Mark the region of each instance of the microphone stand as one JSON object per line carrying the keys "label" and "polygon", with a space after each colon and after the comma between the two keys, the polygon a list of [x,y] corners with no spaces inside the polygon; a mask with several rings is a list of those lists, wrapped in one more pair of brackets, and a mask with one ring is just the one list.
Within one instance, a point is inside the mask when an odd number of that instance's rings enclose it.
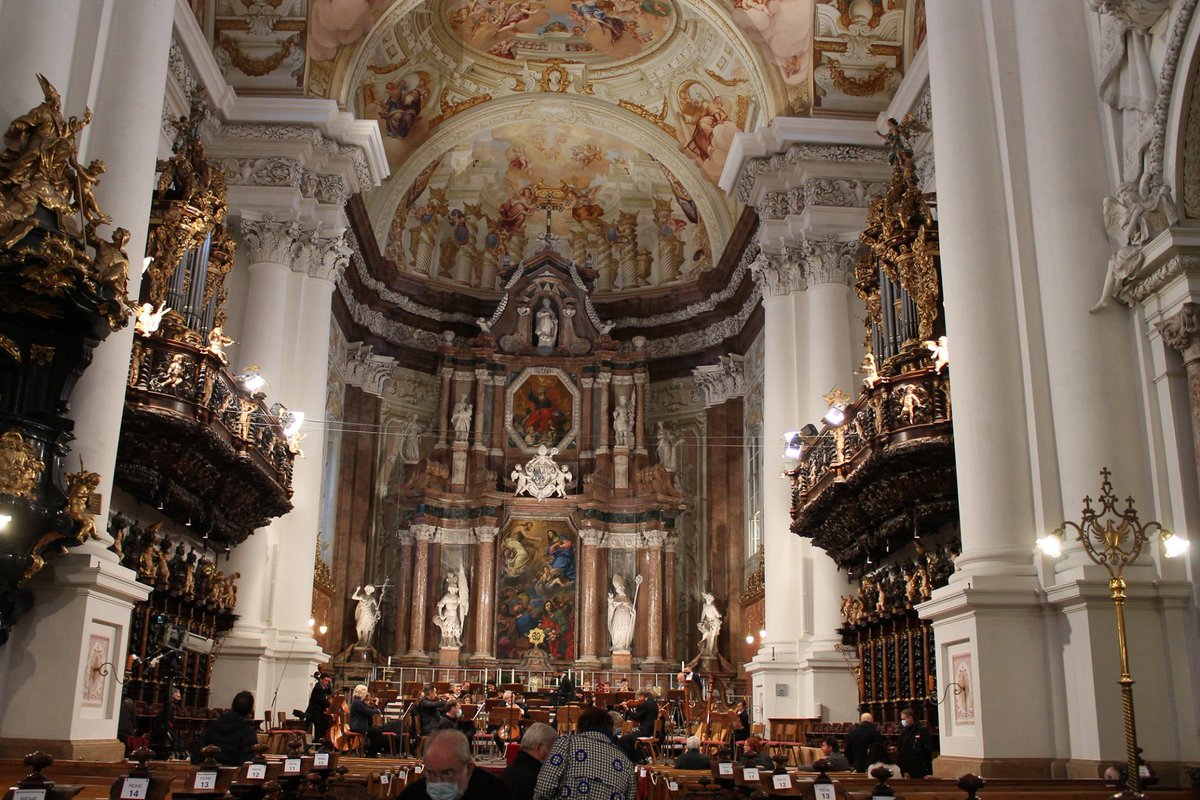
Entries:
{"label": "microphone stand", "polygon": [[298,634],[294,636],[287,655],[279,673],[279,677],[276,685],[270,707],[271,719],[267,719],[267,725],[268,731],[272,726],[272,722],[276,712],[276,702],[286,668],[289,662],[294,649],[295,644],[298,639]]}

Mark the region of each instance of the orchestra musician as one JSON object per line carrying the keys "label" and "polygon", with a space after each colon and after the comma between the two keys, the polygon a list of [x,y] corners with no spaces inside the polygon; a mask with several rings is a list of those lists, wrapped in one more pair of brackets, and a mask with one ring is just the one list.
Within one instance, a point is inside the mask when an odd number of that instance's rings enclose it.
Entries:
{"label": "orchestra musician", "polygon": [[359,684],[354,688],[350,705],[350,721],[349,726],[351,731],[363,735],[367,740],[366,757],[377,757],[384,747],[384,740],[381,727],[374,724],[374,717],[383,714],[376,704],[375,699],[369,696],[368,689],[365,685]]}
{"label": "orchestra musician", "polygon": [[446,707],[447,701],[437,695],[435,687],[428,684],[424,689],[423,696],[417,703],[417,712],[421,726],[421,734],[425,735],[441,727],[444,718],[443,711]]}
{"label": "orchestra musician", "polygon": [[625,710],[626,719],[637,720],[638,728],[620,738],[621,745],[631,760],[637,763],[638,759],[635,748],[636,739],[651,737],[655,734],[655,724],[659,711],[658,705],[649,689],[643,688],[637,692],[638,704],[635,708],[629,709],[629,700],[618,705]]}
{"label": "orchestra musician", "polygon": [[[497,721],[493,723],[489,722],[488,732],[493,734],[493,740],[498,748],[502,750],[507,742],[520,740],[521,730],[519,719],[515,725],[501,725],[499,721],[505,714],[492,714]],[[524,719],[527,710],[525,706],[511,690],[506,690],[502,696],[502,704],[497,708],[514,708],[518,709],[516,716]]]}
{"label": "orchestra musician", "polygon": [[314,676],[318,679],[311,692],[307,707],[304,713],[304,718],[307,725],[311,725],[313,730],[313,742],[321,742],[326,736],[330,722],[327,714],[332,693],[332,677],[329,673],[319,672]]}
{"label": "orchestra musician", "polygon": [[576,687],[567,670],[563,669],[558,678],[558,686],[555,698],[555,705],[565,705],[571,703],[575,700],[575,695]]}
{"label": "orchestra musician", "polygon": [[441,728],[459,730],[471,740],[476,732],[474,720],[466,718],[463,707],[457,699],[451,698],[447,702],[444,710],[445,714],[441,723]]}

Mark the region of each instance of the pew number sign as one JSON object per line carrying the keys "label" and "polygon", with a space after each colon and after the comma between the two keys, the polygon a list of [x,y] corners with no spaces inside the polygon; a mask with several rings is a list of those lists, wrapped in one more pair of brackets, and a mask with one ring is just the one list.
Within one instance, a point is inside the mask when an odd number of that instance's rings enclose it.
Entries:
{"label": "pew number sign", "polygon": [[773,789],[791,789],[793,786],[790,775],[786,773],[781,774],[776,774],[772,776]]}
{"label": "pew number sign", "polygon": [[718,764],[718,774],[722,776],[733,776],[733,764],[730,762],[722,762]]}
{"label": "pew number sign", "polygon": [[329,767],[329,753],[316,753],[313,758],[314,758],[313,766],[317,768],[325,768]]}
{"label": "pew number sign", "polygon": [[124,778],[120,794],[120,800],[145,800],[147,796],[150,782],[150,778]]}
{"label": "pew number sign", "polygon": [[266,778],[267,770],[267,764],[251,764],[247,766],[246,779],[251,780],[263,780]]}
{"label": "pew number sign", "polygon": [[814,796],[815,800],[836,800],[836,795],[834,786],[830,784],[818,784],[814,786]]}
{"label": "pew number sign", "polygon": [[760,780],[759,772],[758,768],[752,767],[743,768],[743,780],[749,782],[753,781],[756,782]]}
{"label": "pew number sign", "polygon": [[21,789],[19,788],[14,790],[13,800],[45,800],[47,794],[47,790],[43,788]]}
{"label": "pew number sign", "polygon": [[218,773],[213,771],[197,772],[196,774],[193,789],[199,791],[208,791],[216,789]]}
{"label": "pew number sign", "polygon": [[301,759],[297,758],[289,758],[284,761],[283,773],[289,775],[295,775],[301,773]]}

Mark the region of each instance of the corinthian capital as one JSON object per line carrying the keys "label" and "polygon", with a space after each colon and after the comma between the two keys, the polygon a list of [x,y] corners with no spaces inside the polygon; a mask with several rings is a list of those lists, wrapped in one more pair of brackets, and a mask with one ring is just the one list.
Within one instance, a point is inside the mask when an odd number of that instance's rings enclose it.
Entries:
{"label": "corinthian capital", "polygon": [[699,366],[692,370],[697,389],[703,393],[705,406],[712,407],[745,394],[745,370],[743,357],[736,354],[720,356],[717,364]]}
{"label": "corinthian capital", "polygon": [[749,265],[753,277],[759,283],[764,297],[784,296],[803,289],[803,276],[795,248],[782,247],[772,252],[762,251]]}
{"label": "corinthian capital", "polygon": [[843,241],[831,234],[820,240],[807,240],[803,248],[804,255],[802,264],[804,288],[819,285],[833,283],[851,285],[854,279],[855,267],[859,257],[860,242],[856,239]]}
{"label": "corinthian capital", "polygon": [[496,540],[499,530],[497,526],[474,526],[474,533],[477,541],[481,543],[493,542]]}
{"label": "corinthian capital", "polygon": [[304,271],[311,277],[332,282],[342,273],[348,264],[353,251],[345,241],[345,228],[323,230],[316,229],[310,232],[300,244],[295,268]]}
{"label": "corinthian capital", "polygon": [[663,530],[648,530],[641,533],[643,545],[650,548],[661,548],[668,537],[668,532]]}
{"label": "corinthian capital", "polygon": [[395,376],[396,366],[394,357],[375,354],[372,346],[356,341],[347,345],[346,382],[362,389],[365,393],[375,396],[381,396],[390,389]]}
{"label": "corinthian capital", "polygon": [[1187,302],[1177,314],[1160,323],[1156,327],[1165,343],[1182,354],[1187,363],[1200,359],[1200,305]]}
{"label": "corinthian capital", "polygon": [[301,227],[297,221],[278,220],[268,213],[259,219],[243,216],[241,224],[242,240],[247,249],[249,262],[253,264],[265,262],[286,265],[292,262],[294,245],[302,233]]}

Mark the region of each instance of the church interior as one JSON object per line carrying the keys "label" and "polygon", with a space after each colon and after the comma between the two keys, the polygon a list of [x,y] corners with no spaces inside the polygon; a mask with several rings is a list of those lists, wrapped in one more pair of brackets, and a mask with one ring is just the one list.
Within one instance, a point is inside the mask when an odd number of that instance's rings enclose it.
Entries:
{"label": "church interior", "polygon": [[[920,731],[929,741],[933,788],[893,781],[908,798],[975,797],[967,773],[992,782],[984,794],[1090,798],[1200,792],[1200,555],[1186,546],[1200,516],[1200,27],[1194,0],[0,0],[0,692],[0,775],[14,787],[37,750],[85,794],[135,800],[217,791],[175,763],[243,689],[252,693],[265,764],[320,757],[329,797],[392,797],[418,776],[420,734],[408,722],[426,685],[469,708],[480,763],[495,757],[506,690],[524,699],[522,716],[571,731],[581,704],[627,709],[646,688],[664,711],[642,749],[639,797],[665,800],[713,791],[671,771],[671,747],[694,733],[716,757],[760,736],[778,764],[776,777],[738,776],[739,792],[826,797],[799,773],[869,714],[893,750]],[[361,683],[402,740],[374,761],[362,736],[322,745],[304,712],[323,672],[343,704]],[[127,757],[141,741],[181,784],[128,796]],[[866,775],[839,777],[836,797],[883,797]],[[350,769],[336,777],[327,747]]]}

